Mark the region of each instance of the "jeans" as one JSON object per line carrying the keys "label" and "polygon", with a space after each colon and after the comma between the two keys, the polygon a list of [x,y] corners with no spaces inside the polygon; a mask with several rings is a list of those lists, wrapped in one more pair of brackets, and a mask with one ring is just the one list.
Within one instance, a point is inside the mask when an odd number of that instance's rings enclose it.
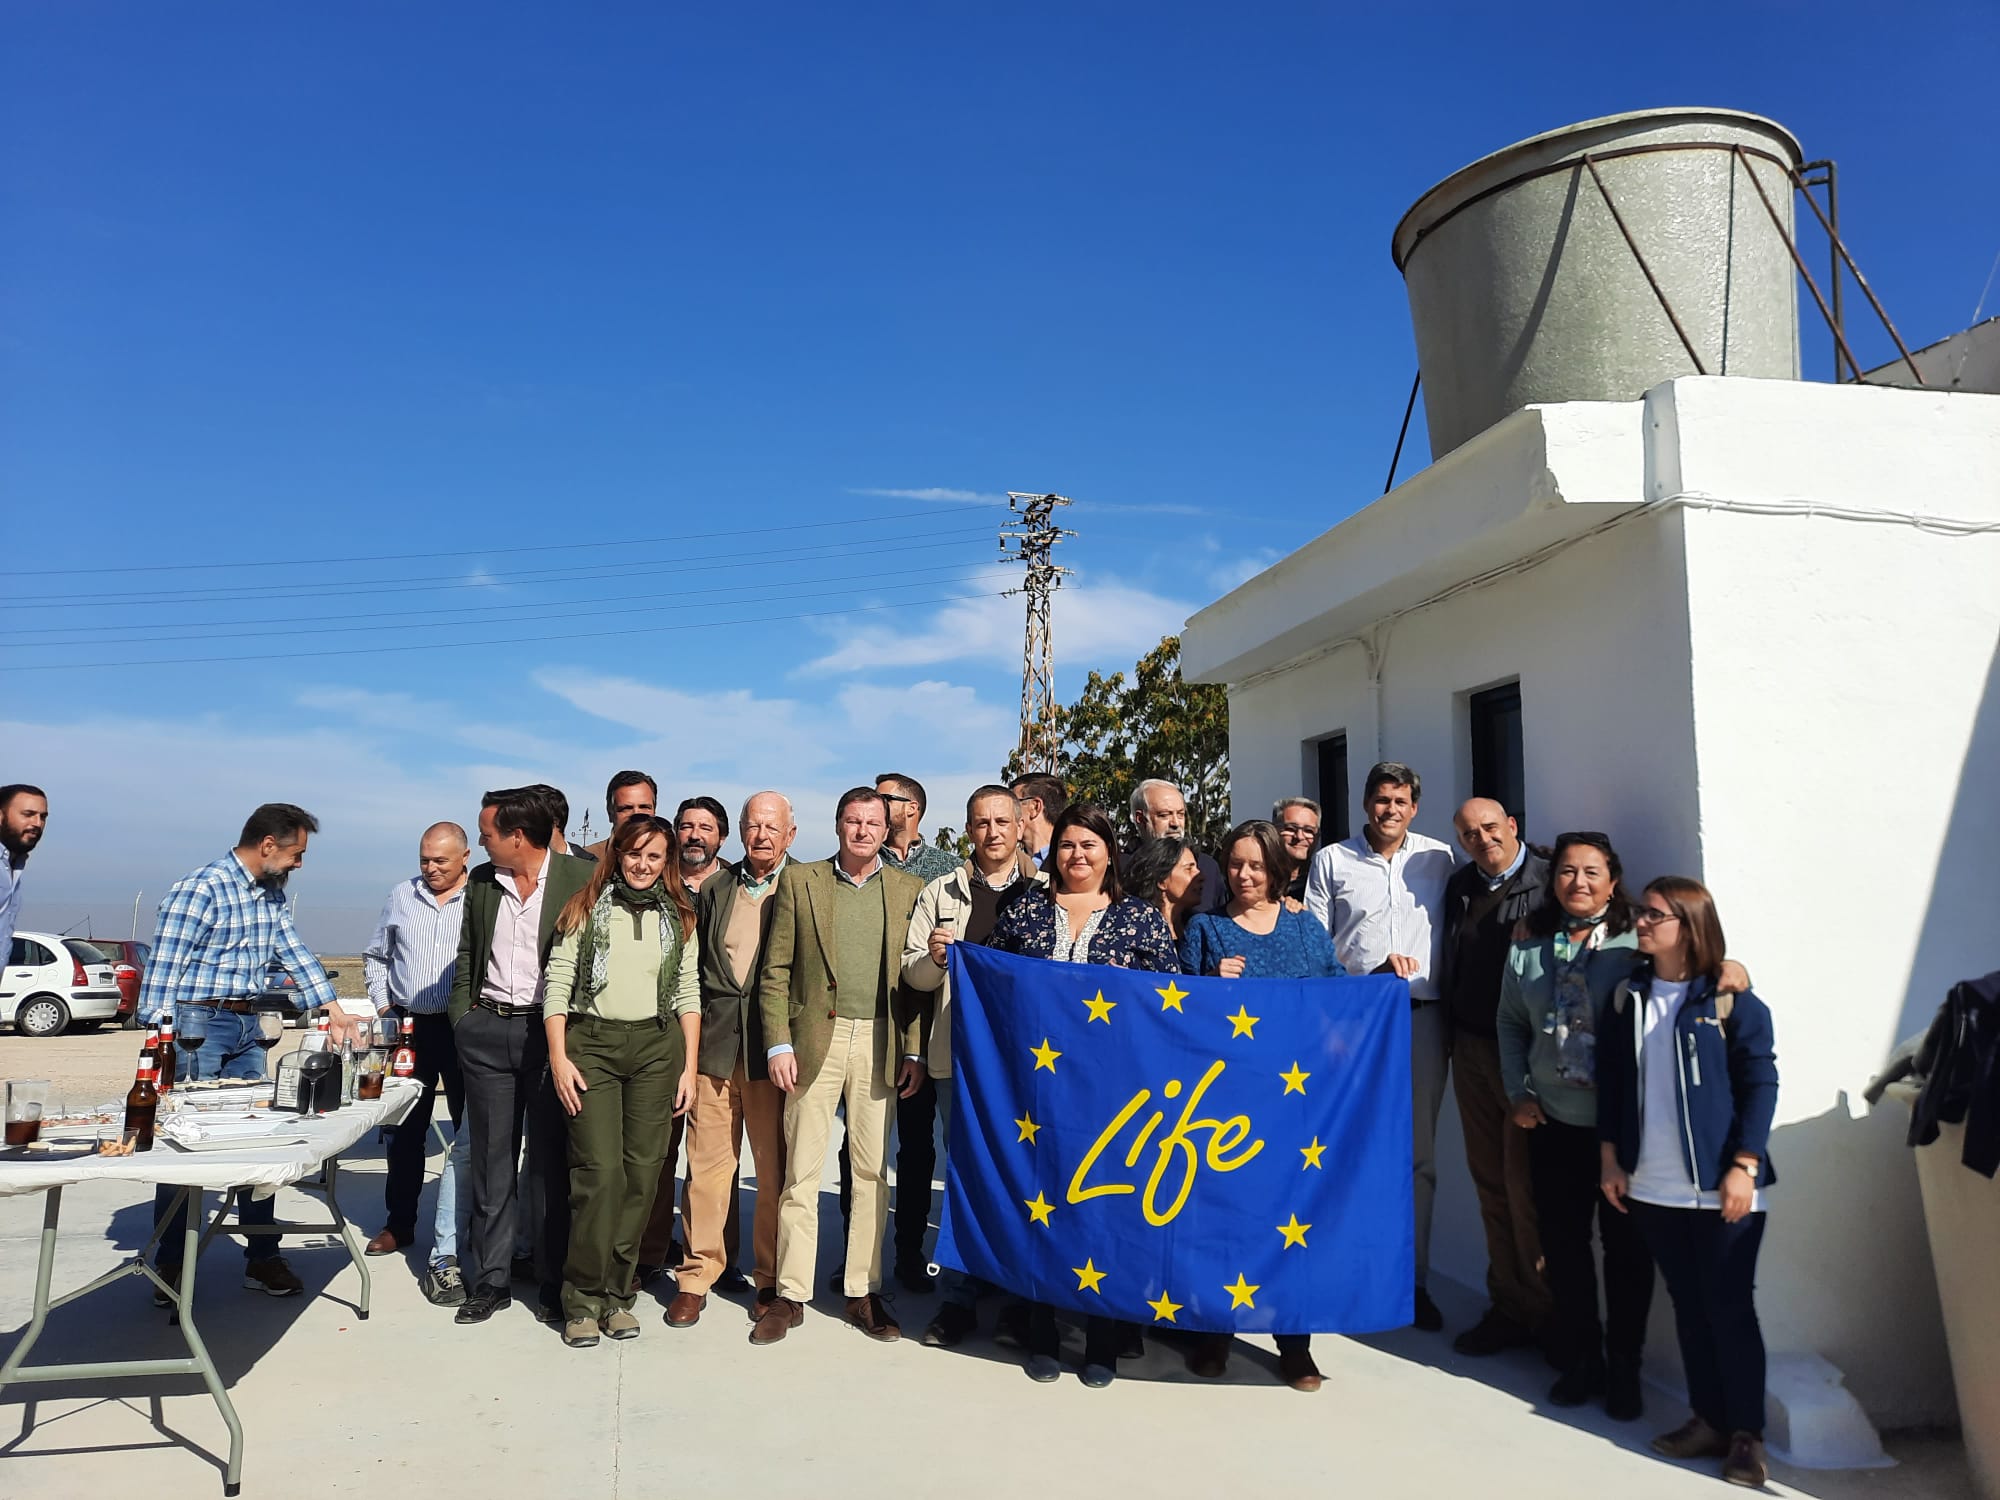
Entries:
{"label": "jeans", "polygon": [[[184,1005],[176,1008],[178,1025],[176,1081],[180,1083],[212,1079],[264,1079],[267,1075],[267,1051],[262,1042],[258,1015]],[[168,1211],[180,1189],[162,1186],[155,1190],[154,1225],[167,1221],[155,1259],[160,1266],[179,1264],[187,1218],[185,1203],[170,1216]],[[245,1227],[275,1223],[275,1195],[254,1197],[249,1189],[237,1190],[238,1221]],[[247,1237],[243,1248],[248,1263],[279,1255],[281,1241],[276,1235]]]}
{"label": "jeans", "polygon": [[469,1191],[461,1197],[459,1190],[461,1178],[468,1172],[470,1133],[466,1127],[455,1126],[452,1140],[440,1175],[434,1219],[434,1245],[432,1259],[434,1265],[446,1257],[456,1257],[459,1240],[469,1234],[471,1200]]}
{"label": "jeans", "polygon": [[1762,1435],[1765,1416],[1766,1352],[1754,1304],[1755,1269],[1767,1215],[1757,1211],[1732,1224],[1724,1223],[1719,1210],[1665,1207],[1631,1201],[1631,1218],[1652,1254],[1672,1297],[1691,1409],[1718,1432]]}

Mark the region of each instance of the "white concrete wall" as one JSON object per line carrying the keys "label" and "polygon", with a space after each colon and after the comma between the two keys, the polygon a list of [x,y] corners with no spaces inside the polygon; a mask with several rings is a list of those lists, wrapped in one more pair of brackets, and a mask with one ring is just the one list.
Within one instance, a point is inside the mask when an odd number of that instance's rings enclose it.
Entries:
{"label": "white concrete wall", "polygon": [[[1589,538],[1537,567],[1397,620],[1382,652],[1379,726],[1367,652],[1351,647],[1230,688],[1234,812],[1252,817],[1304,783],[1303,741],[1345,730],[1354,798],[1375,755],[1411,762],[1427,780],[1417,828],[1443,839],[1470,779],[1465,695],[1514,676],[1521,680],[1530,836],[1541,842],[1566,827],[1602,828],[1614,837],[1635,887],[1657,873],[1693,873],[1716,889],[1731,943],[1776,1012],[1783,1088],[1773,1154],[1780,1176],[1758,1290],[1771,1348],[1824,1353],[1879,1425],[1951,1421],[1954,1402],[1902,1108],[1855,1119],[1861,1089],[1899,1038],[1923,1027],[1951,982],[2000,967],[2000,534],[1953,536],[1897,524],[1674,506]],[[1695,378],[1650,394],[1644,494],[1693,496],[1702,506],[1801,504],[2000,520],[2000,401],[1984,397]],[[1440,1273],[1481,1286],[1485,1254],[1451,1105],[1446,1105],[1433,1262]],[[1662,1293],[1649,1354],[1669,1374],[1678,1362]]]}

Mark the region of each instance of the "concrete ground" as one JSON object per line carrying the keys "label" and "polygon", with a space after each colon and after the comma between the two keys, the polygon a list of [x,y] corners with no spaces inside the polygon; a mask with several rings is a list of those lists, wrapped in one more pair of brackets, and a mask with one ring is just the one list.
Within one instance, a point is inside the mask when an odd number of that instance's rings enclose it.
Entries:
{"label": "concrete ground", "polygon": [[[642,1296],[639,1340],[571,1352],[520,1303],[483,1326],[461,1328],[423,1299],[405,1259],[376,1260],[372,1319],[354,1317],[355,1272],[332,1240],[303,1239],[288,1250],[309,1295],[279,1302],[238,1288],[238,1248],[218,1242],[203,1258],[197,1304],[201,1326],[248,1430],[244,1495],[422,1494],[428,1500],[546,1495],[658,1498],[699,1492],[788,1496],[1153,1494],[1198,1496],[1325,1491],[1385,1497],[1614,1495],[1626,1500],[1728,1494],[1708,1465],[1670,1465],[1645,1452],[1645,1438],[1684,1419],[1684,1407],[1653,1390],[1645,1419],[1629,1426],[1545,1406],[1549,1372],[1529,1354],[1475,1362],[1452,1355],[1447,1336],[1414,1333],[1314,1341],[1326,1387],[1309,1397],[1280,1386],[1268,1340],[1243,1340],[1226,1379],[1206,1383],[1186,1372],[1183,1346],[1154,1341],[1108,1391],[1086,1390],[1071,1372],[1054,1386],[1028,1382],[1015,1354],[978,1337],[955,1352],[924,1349],[915,1340],[936,1298],[899,1294],[894,1305],[909,1338],[878,1346],[840,1323],[838,1298],[822,1296],[801,1328],[775,1348],[752,1349],[742,1308],[714,1297],[696,1328],[666,1329],[658,1299]],[[165,1378],[104,1386],[12,1387],[0,1394],[0,1496],[23,1500],[151,1490],[218,1496],[227,1440],[219,1414],[195,1379]],[[1954,1439],[1891,1441],[1896,1469],[1815,1473],[1775,1468],[1771,1493],[1848,1500],[1971,1500],[1962,1448]],[[36,1358],[168,1357],[184,1352],[140,1281],[132,1278],[53,1316]],[[111,1185],[67,1192],[55,1286],[68,1289],[113,1266],[149,1232],[149,1195]],[[29,1316],[42,1198],[0,1198],[0,1358]],[[343,1200],[364,1234],[379,1228],[381,1157],[370,1146],[343,1171]],[[78,1065],[79,1083],[107,1078],[137,1050],[129,1037]],[[1447,1285],[1436,1289],[1452,1329],[1477,1316],[1473,1295]],[[840,1256],[830,1182],[820,1250],[823,1272]],[[0,1039],[0,1071],[20,1076],[20,1053]]]}

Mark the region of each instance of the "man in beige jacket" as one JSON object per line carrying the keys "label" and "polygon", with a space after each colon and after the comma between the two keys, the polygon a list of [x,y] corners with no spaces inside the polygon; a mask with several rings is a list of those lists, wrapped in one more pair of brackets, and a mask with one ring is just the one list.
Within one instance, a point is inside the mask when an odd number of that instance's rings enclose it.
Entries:
{"label": "man in beige jacket", "polygon": [[[916,903],[902,957],[903,977],[914,988],[938,997],[927,1013],[926,1063],[936,1086],[948,1161],[952,1105],[949,951],[954,942],[984,943],[1000,915],[1017,897],[1045,880],[1021,845],[1022,824],[1020,802],[1007,787],[988,784],[977,789],[967,801],[965,829],[974,849],[973,862],[928,883]],[[984,1284],[956,1270],[944,1275],[944,1300],[921,1340],[929,1347],[952,1347],[976,1327],[976,1297]]]}
{"label": "man in beige jacket", "polygon": [[770,1081],[785,1093],[784,1126],[787,1172],[778,1228],[778,1289],[751,1332],[752,1343],[773,1344],[800,1323],[815,1280],[820,1186],[835,1109],[843,1103],[855,1181],[844,1276],[847,1319],[873,1338],[893,1342],[901,1330],[880,1299],[888,1196],[884,1168],[893,1098],[912,1093],[924,1083],[921,1012],[927,998],[902,982],[901,959],[921,881],[884,863],[879,852],[887,830],[887,806],[874,787],[857,787],[842,795],[835,813],[839,850],[830,860],[788,864],[779,877],[759,988]]}

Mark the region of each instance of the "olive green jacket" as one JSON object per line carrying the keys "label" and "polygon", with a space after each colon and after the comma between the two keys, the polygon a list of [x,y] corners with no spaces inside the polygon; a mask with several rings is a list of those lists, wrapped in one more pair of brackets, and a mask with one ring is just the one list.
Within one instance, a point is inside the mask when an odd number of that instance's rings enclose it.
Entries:
{"label": "olive green jacket", "polygon": [[[487,862],[472,869],[464,896],[466,902],[448,1012],[452,1026],[459,1024],[483,989],[502,894],[494,864]],[[540,877],[544,886],[538,936],[538,958],[545,971],[552,946],[556,922],[565,903],[588,884],[596,866],[570,855],[549,854]]]}
{"label": "olive green jacket", "polygon": [[[791,862],[780,874],[764,948],[758,990],[766,1048],[789,1044],[797,1055],[800,1091],[810,1086],[829,1050],[834,1024],[834,903],[837,878],[832,858],[809,863]],[[890,1013],[886,1039],[877,1039],[885,1078],[893,1089],[903,1056],[921,1056],[924,1014],[931,998],[902,981],[901,966],[908,925],[924,882],[885,863],[868,884],[879,891],[886,907],[882,966]]]}

